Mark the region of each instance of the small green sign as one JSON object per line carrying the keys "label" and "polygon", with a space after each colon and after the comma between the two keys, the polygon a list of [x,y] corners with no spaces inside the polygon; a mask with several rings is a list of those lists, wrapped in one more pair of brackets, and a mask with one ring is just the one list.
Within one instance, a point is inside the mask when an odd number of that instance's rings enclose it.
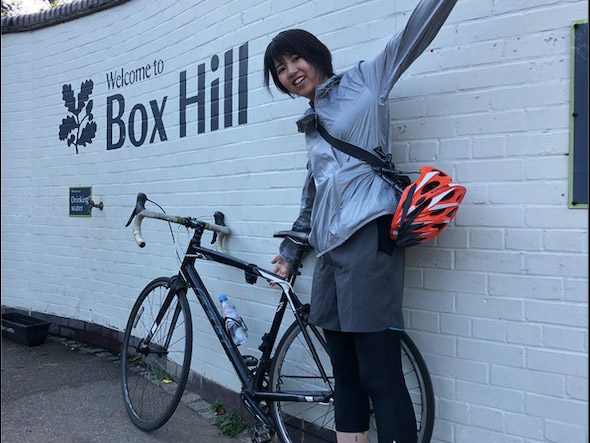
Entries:
{"label": "small green sign", "polygon": [[89,202],[92,194],[92,187],[86,186],[88,187],[70,187],[69,198],[70,203],[69,208],[69,215],[73,217],[91,217],[91,210]]}

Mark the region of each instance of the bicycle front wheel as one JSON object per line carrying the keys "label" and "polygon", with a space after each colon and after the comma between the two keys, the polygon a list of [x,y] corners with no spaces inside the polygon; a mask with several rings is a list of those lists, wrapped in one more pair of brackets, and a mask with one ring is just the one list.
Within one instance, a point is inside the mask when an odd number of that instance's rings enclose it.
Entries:
{"label": "bicycle front wheel", "polygon": [[192,324],[189,305],[185,293],[170,293],[169,289],[171,278],[162,277],[151,281],[141,293],[133,307],[126,327],[121,354],[121,372],[123,397],[127,411],[133,424],[144,431],[152,431],[161,427],[169,420],[178,405],[187,382],[190,366],[192,350]]}
{"label": "bicycle front wheel", "polygon": [[[298,324],[293,323],[283,337],[275,353],[269,379],[269,386],[272,391],[285,393],[317,391],[317,396],[334,388],[334,381],[330,359],[323,335],[319,329],[309,325],[306,327],[327,378],[323,377],[317,364]],[[294,401],[290,402],[278,401],[272,403],[270,409],[279,438],[285,443],[322,442],[336,442],[336,433],[332,398],[329,402]],[[405,332],[401,338],[402,365],[406,384],[412,401],[416,418],[418,434],[417,439],[418,443],[426,443],[430,442],[434,421],[434,396],[429,374],[423,359],[416,346]],[[372,413],[368,438],[370,443],[376,443],[378,439],[374,416]]]}

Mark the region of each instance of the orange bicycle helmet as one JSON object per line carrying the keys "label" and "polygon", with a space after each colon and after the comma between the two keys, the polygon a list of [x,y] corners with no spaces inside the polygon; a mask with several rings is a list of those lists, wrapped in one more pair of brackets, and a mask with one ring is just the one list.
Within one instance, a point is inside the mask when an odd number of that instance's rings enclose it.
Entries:
{"label": "orange bicycle helmet", "polygon": [[455,216],[458,208],[467,190],[462,186],[452,182],[450,176],[436,168],[426,166],[421,168],[418,180],[410,185],[404,190],[393,218],[390,235],[391,239],[395,241],[397,247],[409,247],[431,239],[440,234]]}

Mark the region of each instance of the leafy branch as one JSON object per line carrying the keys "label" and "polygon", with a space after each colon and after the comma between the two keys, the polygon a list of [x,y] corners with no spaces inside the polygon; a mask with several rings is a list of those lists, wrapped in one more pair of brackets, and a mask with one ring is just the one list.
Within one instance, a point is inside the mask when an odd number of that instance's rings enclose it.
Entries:
{"label": "leafy branch", "polygon": [[[67,140],[67,146],[74,145],[77,155],[78,151],[78,146],[85,146],[91,143],[96,134],[97,126],[93,119],[92,108],[93,110],[93,102],[90,98],[93,88],[93,80],[87,80],[81,83],[80,91],[76,97],[70,84],[63,85],[62,90],[62,97],[64,105],[71,115],[67,115],[63,120],[59,128],[59,140]],[[80,116],[83,110],[85,111],[85,116]],[[82,126],[85,120],[86,124]]]}

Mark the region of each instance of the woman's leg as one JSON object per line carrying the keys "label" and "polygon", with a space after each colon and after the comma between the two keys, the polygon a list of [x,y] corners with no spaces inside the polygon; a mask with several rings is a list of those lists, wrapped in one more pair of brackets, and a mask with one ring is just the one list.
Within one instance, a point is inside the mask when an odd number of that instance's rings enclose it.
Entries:
{"label": "woman's leg", "polygon": [[338,443],[362,443],[367,442],[367,433],[369,426],[370,413],[368,396],[364,390],[359,375],[359,368],[353,333],[348,333],[324,330],[325,335],[329,350],[335,378],[335,418]]}
{"label": "woman's leg", "polygon": [[379,443],[416,443],[417,439],[416,421],[410,397],[406,386],[401,363],[401,340],[399,331],[387,330],[382,332],[370,333],[355,333],[354,338],[359,366],[360,379],[372,402],[376,420]]}

